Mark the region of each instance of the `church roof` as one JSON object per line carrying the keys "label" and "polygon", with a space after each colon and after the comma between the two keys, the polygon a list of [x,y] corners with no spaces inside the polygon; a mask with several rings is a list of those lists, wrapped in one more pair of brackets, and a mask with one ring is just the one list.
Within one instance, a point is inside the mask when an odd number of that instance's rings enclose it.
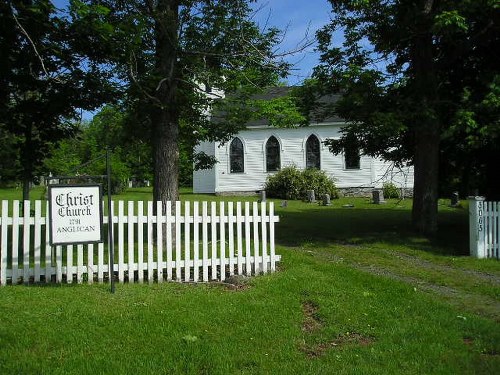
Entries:
{"label": "church roof", "polygon": [[[338,122],[342,122],[346,121],[335,112],[335,103],[340,99],[340,94],[336,94],[334,95],[326,95],[321,97],[317,100],[315,108],[309,113],[309,124],[316,124]],[[280,86],[276,87],[272,87],[268,88],[262,93],[254,95],[252,98],[258,100],[270,100],[294,94],[293,92],[296,87],[286,86]],[[266,119],[257,119],[259,120],[254,120],[247,123],[247,128],[256,127],[269,126],[269,121]]]}
{"label": "church roof", "polygon": [[[337,122],[346,122],[343,118],[339,117],[335,110],[335,105],[341,96],[338,93],[333,95],[325,95],[316,100],[315,107],[308,113],[309,125]],[[268,87],[261,93],[253,95],[251,99],[258,100],[270,100],[275,99],[289,95],[298,96],[293,92],[298,88],[287,86]],[[265,118],[250,120],[246,125],[247,128],[253,128],[269,126],[269,120]],[[223,111],[215,112],[212,118],[214,121],[221,120],[225,117],[225,113]],[[299,106],[301,99],[298,97]]]}

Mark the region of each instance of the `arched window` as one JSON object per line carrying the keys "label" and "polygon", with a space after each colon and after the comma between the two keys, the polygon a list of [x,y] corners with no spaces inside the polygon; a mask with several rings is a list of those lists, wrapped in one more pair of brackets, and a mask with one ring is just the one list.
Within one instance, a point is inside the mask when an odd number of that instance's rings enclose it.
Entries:
{"label": "arched window", "polygon": [[234,138],[230,145],[230,173],[244,173],[244,152],[243,145],[242,141],[238,138]]}
{"label": "arched window", "polygon": [[271,172],[276,171],[280,169],[280,145],[277,139],[272,135],[268,140],[266,144],[266,171]]}
{"label": "arched window", "polygon": [[321,165],[320,164],[320,143],[318,138],[314,135],[310,135],[306,142],[306,168],[313,168],[320,169]]}

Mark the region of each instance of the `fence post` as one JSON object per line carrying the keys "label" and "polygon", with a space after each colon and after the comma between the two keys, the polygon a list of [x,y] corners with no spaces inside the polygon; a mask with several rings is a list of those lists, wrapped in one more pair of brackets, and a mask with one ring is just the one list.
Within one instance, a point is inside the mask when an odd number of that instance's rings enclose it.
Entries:
{"label": "fence post", "polygon": [[472,196],[468,197],[469,205],[469,226],[470,248],[470,255],[476,258],[486,258],[485,233],[485,206],[484,202],[485,198],[481,196]]}

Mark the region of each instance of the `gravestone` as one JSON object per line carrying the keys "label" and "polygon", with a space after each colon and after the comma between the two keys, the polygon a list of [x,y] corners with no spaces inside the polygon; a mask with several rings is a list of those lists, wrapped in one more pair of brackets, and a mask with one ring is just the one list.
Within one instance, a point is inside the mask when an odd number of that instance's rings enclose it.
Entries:
{"label": "gravestone", "polygon": [[331,205],[330,196],[329,194],[324,194],[323,197],[323,205],[327,206]]}
{"label": "gravestone", "polygon": [[374,204],[381,204],[385,203],[384,195],[383,194],[383,190],[379,189],[374,189],[372,192],[372,199]]}

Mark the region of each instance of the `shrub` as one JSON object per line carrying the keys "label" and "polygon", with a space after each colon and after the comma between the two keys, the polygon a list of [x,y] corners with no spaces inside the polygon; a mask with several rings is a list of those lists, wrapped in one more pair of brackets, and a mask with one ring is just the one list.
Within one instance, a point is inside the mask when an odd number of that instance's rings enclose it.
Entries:
{"label": "shrub", "polygon": [[385,182],[383,185],[383,190],[384,198],[390,199],[391,198],[399,198],[400,196],[400,189],[392,182]]}
{"label": "shrub", "polygon": [[265,187],[268,196],[271,198],[292,199],[293,200],[305,198],[307,190],[314,190],[315,194],[318,198],[325,194],[329,194],[331,198],[338,198],[338,192],[333,180],[327,176],[325,172],[317,169],[307,169],[303,171],[298,170],[295,166],[284,168],[275,174],[268,177]]}
{"label": "shrub", "polygon": [[329,194],[331,199],[338,198],[338,191],[334,182],[324,171],[317,169],[307,169],[302,172],[302,179],[303,183],[301,196],[305,199],[306,191],[309,190],[314,190],[316,199],[320,199],[325,194]]}
{"label": "shrub", "polygon": [[265,188],[267,195],[270,197],[285,199],[299,199],[301,194],[302,180],[301,172],[294,166],[286,167],[275,174],[268,176]]}

